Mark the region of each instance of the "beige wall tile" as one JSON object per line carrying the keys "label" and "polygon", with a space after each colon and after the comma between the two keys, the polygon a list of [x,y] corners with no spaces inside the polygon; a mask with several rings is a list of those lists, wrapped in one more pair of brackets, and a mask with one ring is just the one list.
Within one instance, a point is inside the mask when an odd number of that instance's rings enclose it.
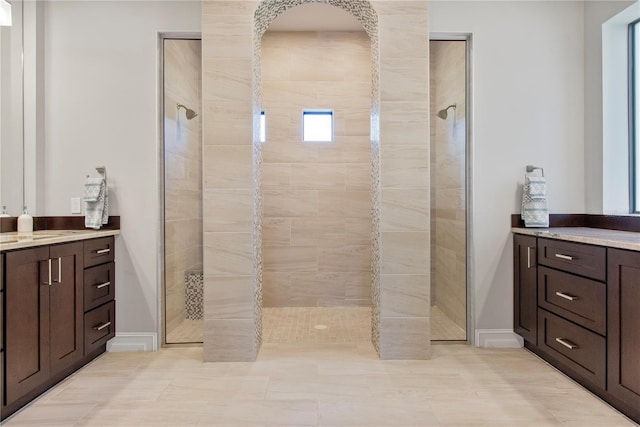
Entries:
{"label": "beige wall tile", "polygon": [[381,317],[428,317],[430,305],[429,290],[429,275],[395,275],[383,274],[381,278]]}
{"label": "beige wall tile", "polygon": [[381,146],[381,182],[382,188],[428,188],[429,182],[429,149],[427,145],[421,147],[417,146]]}
{"label": "beige wall tile", "polygon": [[250,361],[254,361],[257,354],[257,350],[255,346],[255,323],[253,319],[205,319],[204,324],[204,341],[203,358],[205,362]]}
{"label": "beige wall tile", "polygon": [[262,175],[262,189],[267,190],[271,189],[276,190],[289,187],[291,182],[291,164],[287,163],[263,163],[261,171]]}
{"label": "beige wall tile", "polygon": [[215,215],[206,215],[204,218],[204,231],[211,232],[240,232],[245,231],[251,228],[253,220],[253,214],[252,191],[239,189],[210,189],[203,192],[204,202],[204,208],[206,212],[215,212]]}
{"label": "beige wall tile", "polygon": [[253,81],[252,62],[251,58],[222,58],[208,59],[205,68],[204,79],[206,79],[209,87],[215,88],[210,95],[209,99],[214,102],[236,102],[246,100],[252,96],[252,85]]}
{"label": "beige wall tile", "polygon": [[298,190],[302,189],[315,190],[344,190],[346,181],[345,174],[345,166],[340,164],[325,164],[308,163],[304,164],[291,164],[291,188]]}
{"label": "beige wall tile", "polygon": [[265,271],[285,272],[302,271],[317,271],[318,266],[317,257],[317,247],[295,246],[264,246],[263,253],[264,258],[263,263]]}
{"label": "beige wall tile", "polygon": [[345,165],[346,171],[346,189],[349,190],[370,191],[372,186],[371,175],[371,163],[351,163]]}
{"label": "beige wall tile", "polygon": [[[317,144],[302,142],[301,132],[296,140],[288,140],[283,144],[275,143],[273,134],[269,133],[268,142],[263,145],[263,164],[274,163],[317,163],[318,159]],[[269,122],[267,122],[267,130],[269,127]]]}
{"label": "beige wall tile", "polygon": [[372,224],[371,220],[366,221],[360,218],[348,218],[345,223],[346,239],[346,245],[371,245],[371,236],[373,224]]}
{"label": "beige wall tile", "polygon": [[246,276],[209,276],[204,278],[204,299],[207,309],[205,313],[205,319],[252,319],[254,315],[254,301],[253,294],[254,284],[252,276],[248,275]]}
{"label": "beige wall tile", "polygon": [[291,224],[292,218],[268,217],[263,219],[262,226],[262,238],[264,246],[287,246],[291,244],[291,240],[292,228]]}
{"label": "beige wall tile", "polygon": [[[212,145],[252,145],[253,141],[253,132],[250,119],[253,109],[251,102],[248,100],[244,102],[210,102],[207,97],[204,104],[203,130],[204,138],[203,142],[205,146]],[[212,167],[205,163],[205,169]]]}
{"label": "beige wall tile", "polygon": [[[383,15],[379,17],[380,56],[383,60],[389,58],[397,58],[401,59],[412,58],[428,58],[429,48],[428,18],[426,14],[417,14],[415,15]],[[381,84],[385,83],[381,80]]]}
{"label": "beige wall tile", "polygon": [[252,233],[237,232],[223,233],[206,232],[204,235],[204,259],[208,261],[205,265],[205,275],[208,276],[220,275],[225,276],[240,276],[252,274],[253,268],[253,254]]}
{"label": "beige wall tile", "polygon": [[262,284],[263,288],[263,307],[283,307],[288,306],[290,296],[291,278],[292,273],[288,272],[263,271],[263,280]]}
{"label": "beige wall tile", "polygon": [[[424,147],[428,147],[429,143],[429,108],[427,103],[423,100],[414,102],[409,101],[395,102],[389,102],[381,101],[380,126],[380,135],[381,145],[383,148],[388,145],[418,145]],[[381,81],[381,91],[384,90],[383,86],[384,82]]]}
{"label": "beige wall tile", "polygon": [[319,191],[319,213],[326,217],[351,218],[361,218],[366,219],[370,218],[371,212],[371,195],[370,191]]}
{"label": "beige wall tile", "polygon": [[401,58],[403,59],[386,59],[381,62],[380,79],[384,83],[381,87],[381,100],[386,101],[397,101],[401,102],[410,99],[428,99],[429,95],[429,83],[425,76],[429,74],[429,63],[427,58],[415,59]]}
{"label": "beige wall tile", "polygon": [[371,245],[365,245],[363,246],[345,246],[330,248],[321,247],[318,251],[318,271],[326,271],[351,272],[356,271],[371,272]]}
{"label": "beige wall tile", "polygon": [[381,235],[382,245],[382,253],[381,270],[383,274],[427,274],[429,270],[429,254],[430,250],[429,237],[429,233],[425,232],[392,232],[382,231]]}
{"label": "beige wall tile", "polygon": [[380,339],[380,359],[429,359],[430,355],[430,323],[428,317],[408,317],[404,318],[392,317],[382,317],[380,323],[381,334]]}
{"label": "beige wall tile", "polygon": [[429,190],[425,189],[382,189],[381,217],[381,228],[386,231],[428,231],[430,227],[429,212]]}
{"label": "beige wall tile", "polygon": [[216,146],[204,146],[204,161],[206,166],[204,174],[204,186],[206,189],[219,188],[251,188],[253,180],[252,160],[253,156],[252,150],[250,146],[235,146],[231,145],[227,146],[216,145]]}
{"label": "beige wall tile", "polygon": [[318,192],[314,190],[263,190],[264,215],[266,218],[273,217],[315,217],[318,213]]}
{"label": "beige wall tile", "polygon": [[345,245],[345,222],[343,218],[291,218],[291,244],[295,246],[337,247]]}

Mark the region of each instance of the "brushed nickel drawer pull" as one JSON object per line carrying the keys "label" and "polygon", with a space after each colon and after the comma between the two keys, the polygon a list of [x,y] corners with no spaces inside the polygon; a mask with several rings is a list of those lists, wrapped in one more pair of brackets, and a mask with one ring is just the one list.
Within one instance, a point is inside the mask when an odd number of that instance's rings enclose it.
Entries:
{"label": "brushed nickel drawer pull", "polygon": [[108,282],[105,282],[101,284],[95,285],[93,285],[97,288],[95,289],[100,289],[108,286],[111,284],[108,280]]}
{"label": "brushed nickel drawer pull", "polygon": [[573,296],[562,292],[555,292],[555,295],[570,301],[578,300],[579,299],[577,296]]}
{"label": "brushed nickel drawer pull", "polygon": [[106,249],[97,250],[96,253],[97,254],[103,254],[108,253],[112,250],[110,248],[106,248]]}
{"label": "brushed nickel drawer pull", "polygon": [[527,269],[530,269],[531,267],[531,247],[527,247]]}
{"label": "brushed nickel drawer pull", "polygon": [[562,254],[555,254],[555,257],[558,258],[565,260],[569,260],[570,261],[575,259],[571,256],[566,255]]}
{"label": "brushed nickel drawer pull", "polygon": [[111,322],[109,321],[99,326],[94,327],[95,330],[99,331],[111,325]]}
{"label": "brushed nickel drawer pull", "polygon": [[579,348],[578,347],[578,346],[562,338],[555,338],[556,342],[557,342],[571,350]]}
{"label": "brushed nickel drawer pull", "polygon": [[50,286],[54,285],[53,284],[52,277],[52,259],[49,258],[48,261],[48,282],[46,282],[43,284]]}
{"label": "brushed nickel drawer pull", "polygon": [[53,281],[53,283],[61,283],[62,281],[62,272],[61,274],[62,266],[62,259],[60,256],[58,259],[58,279],[57,281]]}

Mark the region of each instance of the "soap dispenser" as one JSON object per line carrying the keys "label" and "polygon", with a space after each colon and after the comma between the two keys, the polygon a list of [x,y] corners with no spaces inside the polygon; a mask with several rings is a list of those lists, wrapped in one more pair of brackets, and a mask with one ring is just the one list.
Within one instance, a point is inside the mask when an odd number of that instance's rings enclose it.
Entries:
{"label": "soap dispenser", "polygon": [[28,207],[24,206],[22,214],[18,217],[17,224],[17,229],[18,233],[25,234],[29,234],[33,232],[33,217],[28,214],[27,208]]}

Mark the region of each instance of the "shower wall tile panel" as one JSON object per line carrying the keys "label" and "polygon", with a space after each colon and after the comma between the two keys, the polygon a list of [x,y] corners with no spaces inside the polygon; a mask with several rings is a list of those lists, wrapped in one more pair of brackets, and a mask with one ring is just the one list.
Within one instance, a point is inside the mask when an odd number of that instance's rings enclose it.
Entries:
{"label": "shower wall tile panel", "polygon": [[[267,186],[263,188],[264,206],[264,221],[270,225],[263,236],[264,268],[266,272],[293,274],[283,282],[277,281],[278,275],[264,276],[265,306],[348,306],[372,303],[362,297],[369,294],[371,271],[371,238],[350,245],[347,241],[347,224],[360,223],[367,229],[371,229],[371,162],[370,127],[362,124],[363,112],[369,119],[371,100],[371,51],[369,39],[365,33],[317,32],[278,33],[269,32],[262,37],[261,54],[263,71],[262,78],[262,106],[265,111],[267,124],[263,176]],[[334,141],[329,143],[306,143],[301,140],[302,110],[306,108],[327,108],[333,110],[337,125],[334,130]],[[347,125],[350,116],[357,120],[353,126]],[[363,286],[363,290],[353,289],[355,285]]]}
{"label": "shower wall tile panel", "polygon": [[430,273],[429,110],[429,43],[427,2],[373,2],[379,14],[380,62],[380,134],[381,178],[380,259],[381,275],[380,316],[380,356],[385,359],[423,359],[429,357],[430,343],[429,316]]}
{"label": "shower wall tile panel", "polygon": [[[369,278],[342,276],[336,280],[348,284],[346,294],[359,298],[370,294],[372,306],[372,340],[382,358],[427,358],[429,354],[428,309],[422,316],[410,317],[381,316],[380,269],[384,239],[381,232],[381,209],[385,176],[390,180],[386,188],[405,189],[428,188],[428,150],[425,162],[416,161],[414,157],[406,157],[405,168],[416,173],[402,173],[398,151],[385,153],[385,147],[397,146],[401,150],[428,148],[429,123],[427,98],[420,94],[421,90],[410,91],[411,83],[429,82],[428,73],[420,76],[412,75],[410,61],[428,58],[427,1],[306,0],[221,1],[203,0],[204,126],[204,145],[253,145],[253,178],[245,187],[238,183],[235,189],[252,191],[253,197],[253,224],[245,230],[252,235],[253,259],[253,295],[255,304],[253,318],[236,320],[214,319],[205,321],[205,360],[253,360],[260,345],[262,290],[262,170],[268,175],[264,179],[266,189],[275,190],[282,184],[291,184],[291,168],[276,166],[263,168],[262,161],[269,163],[283,155],[290,155],[286,163],[293,159],[300,159],[300,150],[282,153],[258,142],[257,133],[262,92],[268,87],[260,78],[261,69],[266,76],[275,71],[268,66],[261,68],[261,48],[262,36],[272,21],[285,10],[303,3],[320,2],[339,7],[357,17],[370,38],[371,78],[367,109],[351,110],[343,122],[336,120],[336,127],[345,137],[358,136],[367,120],[361,113],[368,110],[370,114],[371,203],[370,208],[371,286],[369,292],[360,289],[358,282]],[[240,96],[216,88],[208,76],[235,74],[215,63],[217,59],[245,59],[252,58],[252,99],[242,100]],[[270,137],[292,131],[301,134],[301,130],[278,109],[290,107],[274,100],[271,124],[281,123],[266,131]],[[338,159],[349,159],[346,163],[356,163],[357,150],[346,148],[342,150],[328,150],[328,163],[336,163]],[[263,276],[277,275],[276,280],[291,284],[308,279],[305,272],[265,272]],[[380,62],[386,59],[408,60],[406,66],[399,65],[401,71],[388,73],[384,80],[380,74]],[[205,207],[205,217],[218,216],[211,224],[235,224],[228,211],[219,213],[213,210],[213,204]],[[349,190],[364,191],[361,170],[359,175],[344,176]],[[405,293],[421,295],[411,287],[429,288],[429,275],[424,273],[424,280],[397,286],[408,286]],[[345,236],[362,242],[362,228],[351,224],[345,225]],[[406,250],[413,247],[423,254],[423,239],[408,238]],[[326,152],[319,150],[309,150],[308,163],[317,163]],[[272,87],[283,94],[296,92],[299,87],[294,84]],[[215,262],[218,250],[210,250],[205,257],[205,265]],[[394,86],[408,95],[399,101]],[[413,201],[397,209],[410,210],[415,205]],[[232,81],[237,90],[242,92],[243,82]],[[287,245],[287,237],[282,237],[274,245]],[[307,67],[297,70],[302,74],[315,71]],[[395,160],[395,171],[385,172],[387,160],[392,170]],[[298,108],[308,108],[304,100],[297,103]],[[416,231],[419,237],[429,230],[426,223],[424,231]],[[388,99],[380,98],[381,90],[385,90]],[[357,71],[351,75],[356,78],[363,71]],[[265,229],[276,225],[265,222]],[[206,232],[216,239],[217,232]],[[429,271],[428,256],[424,268]],[[237,70],[241,76],[247,70]],[[429,206],[428,196],[423,205]],[[407,274],[414,267],[403,270]],[[405,225],[396,224],[394,229]]]}

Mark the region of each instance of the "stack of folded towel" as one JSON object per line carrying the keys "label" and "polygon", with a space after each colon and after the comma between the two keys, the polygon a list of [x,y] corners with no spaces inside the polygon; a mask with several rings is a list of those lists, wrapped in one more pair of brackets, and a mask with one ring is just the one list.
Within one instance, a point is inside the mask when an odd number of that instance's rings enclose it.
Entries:
{"label": "stack of folded towel", "polygon": [[541,168],[526,173],[522,202],[521,216],[526,227],[549,227],[549,216],[547,204],[546,185],[546,181],[543,175],[536,174],[536,170],[541,172]]}
{"label": "stack of folded towel", "polygon": [[89,228],[98,229],[103,225],[108,223],[108,200],[106,179],[104,177],[96,178],[87,177],[84,188],[84,195],[83,199],[86,203],[85,227]]}

